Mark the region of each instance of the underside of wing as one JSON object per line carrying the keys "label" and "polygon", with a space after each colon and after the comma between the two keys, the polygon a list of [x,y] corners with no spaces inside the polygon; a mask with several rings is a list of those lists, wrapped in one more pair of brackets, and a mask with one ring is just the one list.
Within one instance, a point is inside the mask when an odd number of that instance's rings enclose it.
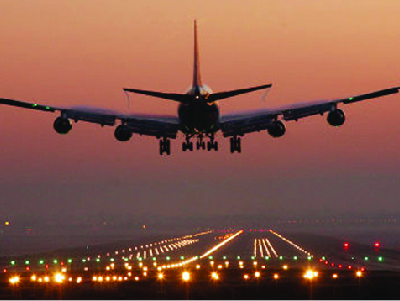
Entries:
{"label": "underside of wing", "polygon": [[343,111],[337,108],[339,103],[348,104],[361,101],[399,93],[400,87],[391,88],[375,91],[370,93],[362,94],[346,98],[341,98],[330,100],[322,100],[299,103],[284,106],[270,109],[263,109],[237,113],[223,116],[220,119],[220,127],[225,137],[228,136],[240,136],[246,133],[254,132],[262,130],[267,130],[275,137],[279,137],[284,134],[284,125],[279,119],[286,121],[295,120],[314,115],[322,115],[328,111],[328,123],[334,126],[338,126],[344,124],[344,115]]}

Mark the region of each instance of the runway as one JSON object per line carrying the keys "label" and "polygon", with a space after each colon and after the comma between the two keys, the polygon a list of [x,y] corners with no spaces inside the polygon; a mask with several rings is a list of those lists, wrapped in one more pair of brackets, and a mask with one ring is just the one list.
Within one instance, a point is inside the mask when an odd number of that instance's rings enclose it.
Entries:
{"label": "runway", "polygon": [[[115,286],[143,284],[140,288],[140,298],[155,298],[152,286],[163,282],[165,286],[181,287],[185,283],[190,283],[194,290],[197,285],[215,286],[217,282],[219,287],[229,285],[237,288],[246,285],[252,287],[276,285],[280,282],[301,285],[311,282],[325,283],[329,287],[337,287],[339,283],[359,285],[379,274],[391,275],[396,278],[399,271],[400,252],[383,248],[379,244],[367,245],[321,236],[280,232],[278,229],[208,229],[181,236],[145,237],[131,242],[117,243],[115,248],[111,244],[99,245],[89,250],[85,248],[25,256],[3,257],[0,262],[3,269],[1,280],[3,284],[2,297],[19,298],[15,291],[35,292],[42,298],[47,298],[46,292],[54,295],[58,291],[54,289],[63,287],[65,296],[72,296],[69,291],[76,292],[77,286],[90,291],[102,288],[114,290]],[[181,298],[179,289],[170,295],[165,291],[165,298]],[[253,290],[254,298],[266,298],[265,294]],[[283,293],[279,296],[279,290],[274,293],[274,297],[289,296]],[[243,298],[242,291],[237,293],[238,297]],[[148,287],[147,296],[145,287]]]}

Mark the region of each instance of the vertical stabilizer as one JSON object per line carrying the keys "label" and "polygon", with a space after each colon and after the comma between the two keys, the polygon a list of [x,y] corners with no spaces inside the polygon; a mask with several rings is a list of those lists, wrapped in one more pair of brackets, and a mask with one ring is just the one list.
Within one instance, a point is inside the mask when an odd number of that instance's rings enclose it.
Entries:
{"label": "vertical stabilizer", "polygon": [[194,57],[193,76],[193,82],[192,84],[193,88],[202,86],[201,76],[200,75],[199,56],[198,38],[197,35],[197,22],[195,19],[194,24]]}

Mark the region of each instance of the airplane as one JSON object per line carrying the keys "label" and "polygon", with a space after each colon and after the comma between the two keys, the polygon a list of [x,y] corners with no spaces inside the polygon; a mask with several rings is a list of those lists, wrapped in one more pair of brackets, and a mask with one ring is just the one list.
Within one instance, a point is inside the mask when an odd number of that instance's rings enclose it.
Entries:
{"label": "airplane", "polygon": [[[131,139],[133,134],[157,137],[159,141],[159,154],[171,155],[171,139],[176,139],[179,131],[185,136],[185,140],[182,144],[182,151],[193,151],[193,138],[197,139],[196,150],[218,151],[218,143],[215,139],[217,132],[222,132],[224,138],[230,137],[230,153],[241,152],[241,138],[246,134],[254,132],[265,131],[274,138],[282,137],[286,132],[285,121],[291,121],[314,115],[322,115],[327,113],[327,123],[332,126],[342,126],[345,121],[345,114],[337,105],[342,104],[348,104],[392,94],[399,93],[400,86],[349,97],[292,104],[277,108],[267,109],[267,108],[227,115],[220,115],[217,101],[259,90],[269,90],[273,84],[265,84],[253,87],[215,93],[206,85],[202,83],[200,72],[198,39],[197,34],[197,23],[195,19],[194,24],[194,54],[192,86],[184,94],[159,92],[147,90],[124,88],[125,93],[133,93],[175,101],[179,103],[177,115],[170,116],[160,115],[123,114],[113,110],[80,106],[70,107],[59,107],[10,99],[0,98],[0,104],[48,112],[56,112],[60,114],[55,120],[53,126],[55,131],[59,134],[68,134],[72,128],[72,122],[82,121],[94,123],[104,126],[116,126],[114,133],[116,140],[123,142]],[[206,148],[205,138],[208,139]]]}

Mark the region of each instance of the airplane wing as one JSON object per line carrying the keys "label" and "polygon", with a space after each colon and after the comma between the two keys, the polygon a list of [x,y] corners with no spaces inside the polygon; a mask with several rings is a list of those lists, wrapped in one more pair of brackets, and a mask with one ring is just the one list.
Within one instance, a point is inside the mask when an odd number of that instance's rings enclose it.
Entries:
{"label": "airplane wing", "polygon": [[340,99],[314,101],[294,104],[272,109],[262,109],[253,111],[241,112],[220,117],[220,127],[223,133],[224,137],[237,136],[241,136],[247,133],[255,132],[267,129],[272,126],[272,123],[279,118],[286,121],[295,120],[314,115],[322,115],[326,112],[330,112],[337,109],[338,104],[349,104],[369,99],[377,98],[383,96],[399,93],[400,87],[394,87],[368,93]]}
{"label": "airplane wing", "polygon": [[0,104],[41,111],[52,112],[60,112],[61,118],[73,120],[74,122],[83,121],[98,124],[102,126],[106,125],[110,126],[114,126],[118,120],[119,120],[128,127],[131,133],[136,133],[142,135],[171,138],[175,138],[180,127],[178,116],[162,115],[121,114],[123,113],[112,110],[101,108],[79,106],[71,107],[59,107],[51,106],[11,99],[0,98]]}

